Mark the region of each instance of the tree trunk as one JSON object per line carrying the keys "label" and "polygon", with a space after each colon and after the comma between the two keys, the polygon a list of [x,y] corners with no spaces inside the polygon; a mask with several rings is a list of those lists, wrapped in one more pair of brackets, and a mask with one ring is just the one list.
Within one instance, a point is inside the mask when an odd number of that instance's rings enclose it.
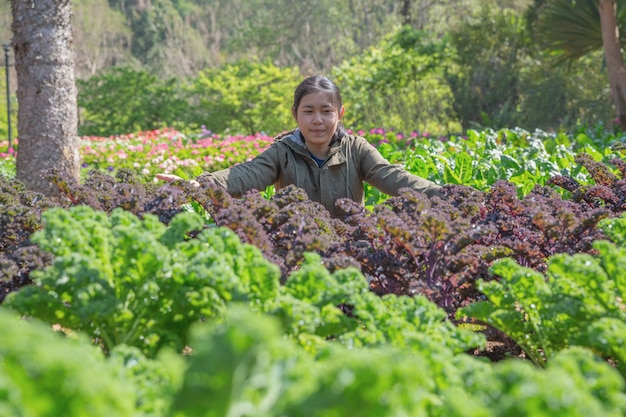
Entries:
{"label": "tree trunk", "polygon": [[62,175],[78,180],[80,167],[77,131],[77,93],[75,84],[74,65],[72,49],[73,41],[71,23],[71,0],[11,0],[13,20],[12,26],[13,36],[12,43],[14,50],[17,79],[18,117],[18,153],[16,161],[16,175],[30,189],[50,195],[57,193],[54,187],[43,175],[52,168]]}
{"label": "tree trunk", "polygon": [[412,25],[413,23],[413,19],[411,11],[412,1],[410,0],[403,0],[402,3],[400,14],[401,14],[401,21],[403,25]]}
{"label": "tree trunk", "polygon": [[616,5],[615,0],[599,0],[598,5],[599,10],[602,34],[602,39],[605,56],[608,77],[611,90],[611,99],[615,109],[622,131],[626,131],[626,68],[622,56],[616,17]]}

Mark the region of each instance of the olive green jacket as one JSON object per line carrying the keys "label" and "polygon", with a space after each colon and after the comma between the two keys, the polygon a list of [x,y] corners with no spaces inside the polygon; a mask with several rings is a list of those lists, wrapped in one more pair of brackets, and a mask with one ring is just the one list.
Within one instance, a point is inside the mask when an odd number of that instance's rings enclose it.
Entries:
{"label": "olive green jacket", "polygon": [[336,200],[346,197],[364,204],[364,181],[386,194],[393,196],[398,195],[400,188],[407,187],[423,193],[430,197],[439,194],[441,186],[408,172],[399,165],[390,163],[363,137],[346,135],[333,143],[325,163],[320,168],[306,149],[301,135],[297,129],[278,138],[269,148],[250,161],[236,165],[227,169],[201,175],[226,189],[233,197],[238,197],[253,189],[263,191],[267,186],[274,184],[277,190],[291,184],[304,189],[311,200],[319,202],[334,216],[338,215],[335,205]]}

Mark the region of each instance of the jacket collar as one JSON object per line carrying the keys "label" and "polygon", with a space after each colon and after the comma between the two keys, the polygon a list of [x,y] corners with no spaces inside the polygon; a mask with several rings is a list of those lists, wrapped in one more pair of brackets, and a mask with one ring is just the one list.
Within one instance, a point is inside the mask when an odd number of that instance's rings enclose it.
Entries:
{"label": "jacket collar", "polygon": [[[303,155],[309,156],[309,154],[305,144],[303,136],[299,128],[297,128],[276,137],[276,140],[280,140],[282,141],[295,151]],[[344,135],[332,144],[327,160],[327,164],[334,164],[343,162],[345,159],[341,150],[342,143],[347,135]]]}
{"label": "jacket collar", "polygon": [[290,136],[289,139],[293,142],[301,146],[306,148],[304,138],[299,128],[296,128]]}

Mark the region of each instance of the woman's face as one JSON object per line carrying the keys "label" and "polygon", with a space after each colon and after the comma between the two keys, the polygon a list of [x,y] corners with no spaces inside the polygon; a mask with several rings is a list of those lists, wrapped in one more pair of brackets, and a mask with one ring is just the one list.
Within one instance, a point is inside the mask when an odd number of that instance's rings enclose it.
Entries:
{"label": "woman's face", "polygon": [[307,145],[325,145],[329,144],[340,120],[344,112],[344,108],[337,109],[332,102],[324,92],[318,92],[303,96],[297,109],[292,110],[298,126],[306,141]]}

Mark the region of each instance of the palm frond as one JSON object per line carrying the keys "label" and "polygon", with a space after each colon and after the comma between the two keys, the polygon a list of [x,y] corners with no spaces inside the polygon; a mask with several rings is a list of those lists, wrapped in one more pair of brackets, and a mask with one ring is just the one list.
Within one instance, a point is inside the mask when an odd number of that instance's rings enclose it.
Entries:
{"label": "palm frond", "polygon": [[555,53],[558,61],[573,61],[591,52],[602,49],[602,35],[597,0],[551,0],[543,6],[537,24],[537,37],[542,48]]}

